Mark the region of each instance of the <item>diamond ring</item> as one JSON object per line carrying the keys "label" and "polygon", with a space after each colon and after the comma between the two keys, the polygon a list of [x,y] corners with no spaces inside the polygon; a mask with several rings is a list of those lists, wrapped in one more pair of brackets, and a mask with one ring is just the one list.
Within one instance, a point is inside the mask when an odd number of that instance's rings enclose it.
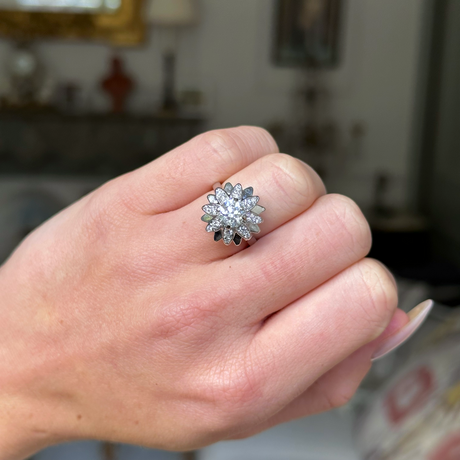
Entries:
{"label": "diamond ring", "polygon": [[216,242],[222,239],[225,245],[230,245],[232,241],[238,247],[243,239],[252,245],[256,240],[253,235],[261,232],[258,225],[264,221],[259,215],[266,209],[258,204],[259,197],[253,195],[253,187],[244,188],[238,183],[233,187],[231,183],[227,182],[223,188],[219,182],[214,185],[215,195],[211,194],[207,196],[209,203],[201,207],[205,213],[201,219],[207,223],[206,232],[214,232],[214,239]]}

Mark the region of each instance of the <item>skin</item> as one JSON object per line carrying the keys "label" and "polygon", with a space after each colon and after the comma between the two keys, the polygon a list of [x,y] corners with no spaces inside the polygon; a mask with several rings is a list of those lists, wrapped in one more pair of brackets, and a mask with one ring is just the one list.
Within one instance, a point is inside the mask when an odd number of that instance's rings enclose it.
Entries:
{"label": "skin", "polygon": [[[369,369],[371,356],[381,340],[408,322],[407,316],[397,309],[397,293],[392,275],[378,262],[365,258],[372,243],[368,224],[356,204],[344,196],[327,194],[319,177],[307,164],[281,153],[268,133],[260,128],[244,127],[205,133],[138,170],[112,180],[52,218],[28,236],[0,269],[0,325],[0,460],[18,460],[46,446],[63,441],[92,438],[172,450],[192,450],[220,440],[246,437],[281,422],[335,408],[347,402]],[[257,243],[252,247],[216,244],[200,219],[213,183],[228,181],[253,187],[266,211]]]}

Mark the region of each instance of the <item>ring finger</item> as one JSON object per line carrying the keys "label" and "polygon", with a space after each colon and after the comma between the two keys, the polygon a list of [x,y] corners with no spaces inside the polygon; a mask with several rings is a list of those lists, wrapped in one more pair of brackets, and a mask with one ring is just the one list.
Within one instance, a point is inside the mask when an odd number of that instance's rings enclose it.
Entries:
{"label": "ring finger", "polygon": [[[316,172],[306,164],[295,158],[285,154],[270,154],[254,162],[228,179],[232,185],[241,184],[242,188],[253,187],[254,195],[260,197],[258,204],[267,210],[259,215],[264,220],[260,225],[260,231],[255,236],[259,239],[305,211],[321,196],[325,194],[325,187]],[[205,231],[207,224],[199,219],[204,213],[201,208],[208,203],[207,195],[216,193],[211,191],[185,207],[168,214],[176,214],[175,219],[180,221],[187,222],[188,233],[187,244],[194,247],[194,261],[205,262],[226,258],[239,251],[246,246],[243,238],[240,247],[233,244],[227,246],[220,241],[216,244],[213,237],[215,233]]]}

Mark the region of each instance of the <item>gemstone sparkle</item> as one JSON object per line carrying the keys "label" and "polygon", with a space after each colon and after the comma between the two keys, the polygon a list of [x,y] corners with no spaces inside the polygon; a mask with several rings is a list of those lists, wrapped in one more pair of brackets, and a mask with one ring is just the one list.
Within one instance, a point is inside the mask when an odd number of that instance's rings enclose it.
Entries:
{"label": "gemstone sparkle", "polygon": [[206,231],[211,232],[215,232],[215,241],[222,239],[227,246],[233,241],[235,245],[240,245],[241,239],[250,240],[252,236],[251,233],[257,233],[260,231],[258,226],[263,220],[257,215],[266,209],[259,205],[258,206],[259,196],[252,196],[253,190],[252,186],[245,189],[239,183],[233,187],[230,183],[226,183],[224,188],[216,188],[215,195],[208,195],[209,204],[204,205],[202,208],[206,215],[201,218],[208,223]]}

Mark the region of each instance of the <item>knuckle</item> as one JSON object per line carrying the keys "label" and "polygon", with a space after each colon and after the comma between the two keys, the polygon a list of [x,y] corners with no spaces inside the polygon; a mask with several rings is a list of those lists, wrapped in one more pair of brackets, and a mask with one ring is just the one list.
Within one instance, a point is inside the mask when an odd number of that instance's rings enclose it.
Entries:
{"label": "knuckle", "polygon": [[103,186],[111,196],[111,206],[117,206],[121,213],[123,211],[128,215],[139,215],[143,214],[145,207],[149,208],[145,201],[145,196],[136,189],[131,186],[139,180],[137,177],[138,171],[130,171],[108,182]]}
{"label": "knuckle", "polygon": [[243,153],[239,147],[235,137],[231,134],[229,130],[222,129],[218,130],[209,131],[198,136],[197,141],[199,148],[197,151],[198,159],[206,163],[209,168],[209,162],[212,158],[217,157],[218,162],[214,162],[215,165],[238,163],[240,162],[240,157]]}
{"label": "knuckle", "polygon": [[260,144],[264,145],[268,152],[272,152],[274,153],[279,151],[278,145],[272,135],[265,129],[261,127],[253,126],[242,126],[235,129],[240,133],[246,135],[244,136],[249,136],[256,140]]}
{"label": "knuckle", "polygon": [[101,190],[97,190],[89,195],[84,208],[84,214],[83,225],[89,236],[93,236],[97,239],[103,238],[109,231],[111,222],[109,211],[110,206],[106,198]]}
{"label": "knuckle", "polygon": [[286,154],[279,153],[276,153],[265,156],[263,160],[267,165],[270,170],[271,179],[272,183],[276,184],[276,200],[283,199],[286,205],[292,208],[304,207],[306,203],[314,198],[313,188],[314,186],[308,169],[298,159]]}
{"label": "knuckle", "polygon": [[206,163],[206,166],[209,170],[210,162],[213,158],[218,160],[211,163],[219,170],[215,172],[219,175],[228,169],[228,165],[234,164],[238,169],[253,159],[253,148],[248,147],[258,145],[261,151],[273,152],[277,152],[278,148],[274,139],[265,129],[259,127],[247,126],[227,129],[220,129],[209,131],[200,135],[195,138],[197,157],[192,160]]}
{"label": "knuckle", "polygon": [[221,429],[226,432],[230,432],[241,427],[242,423],[247,422],[253,416],[254,408],[262,395],[262,387],[260,383],[251,372],[244,366],[235,364],[234,369],[223,369],[215,376],[213,388],[210,390],[214,396],[214,403],[218,410],[220,425]]}
{"label": "knuckle", "polygon": [[116,192],[117,187],[113,187],[111,182],[105,184],[100,188],[88,195],[83,208],[83,227],[88,237],[98,240],[107,238],[107,236],[115,231],[120,231],[126,226],[131,219],[126,219],[125,209],[124,206],[120,206],[119,193]]}
{"label": "knuckle", "polygon": [[356,256],[360,258],[365,256],[369,252],[372,241],[371,233],[369,225],[358,205],[351,199],[345,196],[337,194],[330,194],[322,198],[327,201],[330,214],[330,225],[333,227],[339,227],[339,234],[347,237],[352,243],[349,247],[352,249]]}
{"label": "knuckle", "polygon": [[304,208],[316,198],[314,191],[314,185],[309,170],[298,159],[284,153],[273,153],[266,156],[262,159],[263,164],[262,167],[267,170],[270,177],[270,182],[276,186],[272,189],[273,198],[278,201],[282,200],[284,205],[291,209],[295,210],[299,208]]}
{"label": "knuckle", "polygon": [[397,289],[391,275],[381,263],[373,259],[364,259],[357,264],[357,270],[356,275],[359,279],[359,286],[357,290],[359,293],[359,299],[358,303],[361,308],[360,312],[366,321],[371,340],[377,337],[383,332],[391,318],[397,305]]}

